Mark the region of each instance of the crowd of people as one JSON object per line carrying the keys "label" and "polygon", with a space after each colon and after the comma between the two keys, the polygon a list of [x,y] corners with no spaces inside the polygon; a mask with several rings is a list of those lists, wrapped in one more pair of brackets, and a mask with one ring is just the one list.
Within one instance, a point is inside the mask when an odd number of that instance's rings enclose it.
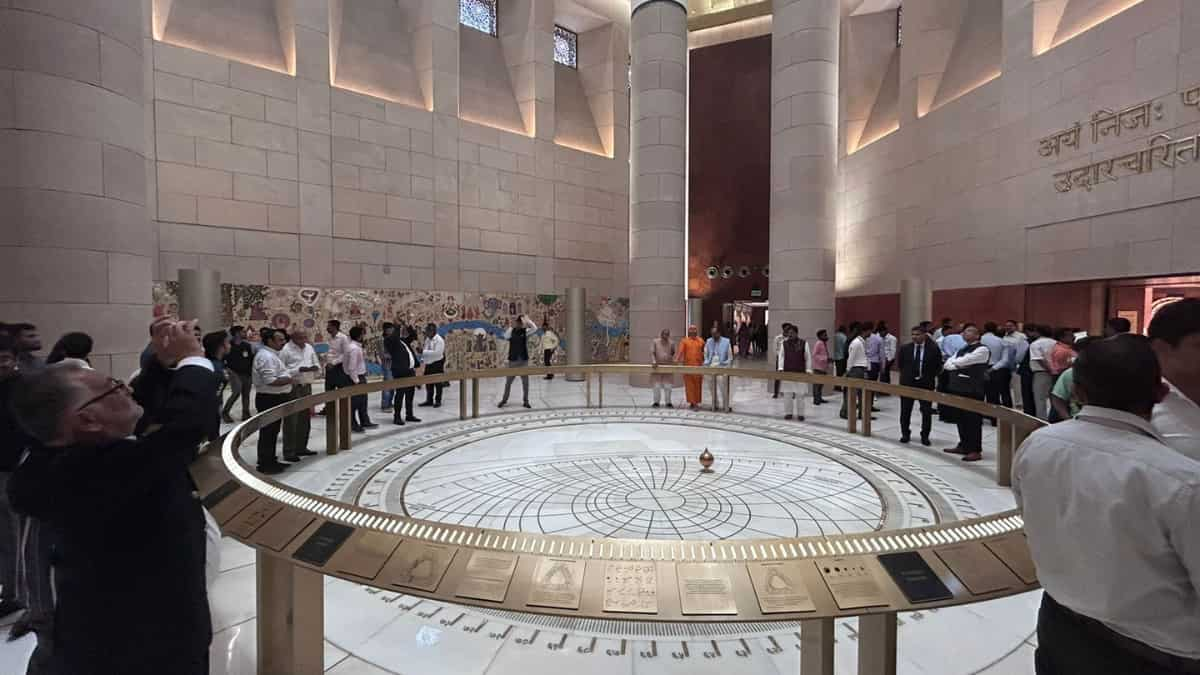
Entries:
{"label": "crowd of people", "polygon": [[[61,336],[44,361],[39,333],[31,324],[0,325],[0,616],[23,612],[11,634],[37,633],[29,673],[206,673],[211,628],[207,601],[212,525],[197,498],[187,467],[240,401],[243,417],[308,395],[322,373],[326,390],[366,382],[365,328],[330,321],[326,327],[328,351],[319,357],[306,330],[264,329],[253,343],[240,326],[204,334],[194,322],[158,319],[130,385],[91,368],[92,338],[78,331]],[[901,343],[884,325],[860,322],[806,339],[789,323],[775,339],[776,369],[886,381],[895,365],[902,385],[1015,406],[1055,424],[1034,433],[1016,457],[1014,487],[1046,596],[1039,620],[1038,660],[1051,672],[1079,672],[1072,663],[1131,663],[1129,672],[1177,672],[1151,666],[1195,661],[1196,618],[1180,619],[1197,606],[1200,540],[1191,524],[1200,510],[1200,298],[1168,304],[1153,317],[1146,337],[1132,334],[1127,320],[1109,320],[1105,337],[1076,337],[1077,331],[1033,324],[922,323]],[[432,323],[423,328],[387,323],[381,341],[387,379],[400,380],[444,371],[445,343]],[[665,329],[650,347],[652,365],[733,366],[735,347],[715,322],[704,340],[694,324],[677,344]],[[309,456],[310,411],[300,411],[263,427],[258,434],[258,470],[271,475]],[[979,460],[983,415],[921,401],[920,440],[928,446],[934,414],[958,424],[959,445],[946,451]],[[509,367],[526,367],[538,332],[547,366],[559,344],[554,332],[521,315],[507,330]],[[774,396],[786,398],[785,418],[804,420],[806,399],[825,404],[825,388],[777,381]],[[421,421],[413,413],[416,388],[397,381],[380,402],[398,425]],[[1129,574],[1178,614],[1141,611],[1144,597],[1119,579]],[[673,407],[670,373],[652,374],[654,407]],[[354,431],[373,428],[365,394],[352,398]],[[693,410],[701,403],[703,376],[685,375],[686,401]],[[909,442],[913,399],[901,396],[901,442]],[[439,407],[444,385],[427,385],[421,406]],[[1099,562],[1084,578],[1072,571],[1080,557]],[[507,376],[500,406],[507,405],[516,376]],[[529,408],[528,377],[522,377],[523,404]],[[282,431],[282,461],[275,452]]]}

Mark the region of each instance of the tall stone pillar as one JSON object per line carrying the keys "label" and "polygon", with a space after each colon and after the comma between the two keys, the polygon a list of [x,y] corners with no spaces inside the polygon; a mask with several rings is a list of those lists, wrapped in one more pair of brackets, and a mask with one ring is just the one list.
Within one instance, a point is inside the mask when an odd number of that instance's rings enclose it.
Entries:
{"label": "tall stone pillar", "polygon": [[143,38],[149,35],[151,21],[143,16],[143,2],[69,2],[30,0],[18,4],[1,2],[0,16],[0,42],[8,41],[0,51],[0,315],[9,321],[27,321],[38,325],[47,349],[63,332],[86,330],[95,339],[94,367],[125,376],[137,367],[137,355],[146,345],[151,305],[152,262],[155,244],[147,214],[143,58]]}
{"label": "tall stone pillar", "polygon": [[220,272],[209,269],[178,269],[178,285],[179,317],[185,320],[195,320],[205,334],[221,329],[227,328],[223,319],[220,282]]}
{"label": "tall stone pillar", "polygon": [[802,337],[810,340],[819,329],[834,329],[834,287],[836,258],[839,19],[839,0],[774,0],[772,60],[772,130],[770,240],[770,335],[779,334],[782,322],[796,324]]}
{"label": "tall stone pillar", "polygon": [[900,305],[901,325],[892,328],[892,332],[904,341],[907,337],[911,328],[919,324],[923,321],[933,321],[932,310],[932,287],[930,282],[925,279],[905,278],[900,281]]}
{"label": "tall stone pillar", "polygon": [[683,335],[686,297],[684,233],[685,211],[687,70],[687,34],[686,9],[683,0],[633,0],[631,26],[632,78],[631,119],[631,229],[629,283],[630,302],[631,362],[647,362],[650,342],[665,327],[675,335]]}

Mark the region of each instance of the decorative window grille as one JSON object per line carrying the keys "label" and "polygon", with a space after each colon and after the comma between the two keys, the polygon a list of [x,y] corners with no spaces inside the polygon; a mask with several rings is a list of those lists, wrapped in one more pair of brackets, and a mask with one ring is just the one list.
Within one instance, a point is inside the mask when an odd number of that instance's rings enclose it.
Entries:
{"label": "decorative window grille", "polygon": [[469,27],[494,36],[497,36],[497,0],[459,0],[460,10],[460,23]]}
{"label": "decorative window grille", "polygon": [[896,35],[896,43],[897,47],[902,46],[903,13],[903,6],[901,3],[897,8]]}
{"label": "decorative window grille", "polygon": [[554,25],[554,62],[573,68],[578,68],[577,54],[578,35],[575,33],[559,25]]}

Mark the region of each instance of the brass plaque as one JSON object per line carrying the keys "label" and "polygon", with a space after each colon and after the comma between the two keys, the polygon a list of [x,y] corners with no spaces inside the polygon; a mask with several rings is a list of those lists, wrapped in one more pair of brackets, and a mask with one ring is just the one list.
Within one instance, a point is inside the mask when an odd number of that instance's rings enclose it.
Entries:
{"label": "brass plaque", "polygon": [[678,587],[681,600],[681,610],[684,615],[720,615],[737,613],[732,584],[725,566],[714,563],[687,563],[677,565],[676,570]]}
{"label": "brass plaque", "polygon": [[528,599],[526,605],[577,610],[580,605],[585,567],[584,562],[579,560],[545,557],[539,559],[534,574]]}
{"label": "brass plaque", "polygon": [[467,564],[464,575],[455,592],[456,596],[496,602],[504,602],[519,557],[515,554],[475,550]]}
{"label": "brass plaque", "polygon": [[211,515],[222,527],[227,523],[244,508],[257,498],[257,493],[245,487],[239,487],[230,493],[209,509]]}
{"label": "brass plaque", "polygon": [[315,516],[308,512],[297,509],[288,509],[279,513],[254,532],[251,541],[278,552],[283,550],[302,532],[315,520]]}
{"label": "brass plaque", "polygon": [[1032,560],[1025,535],[1021,533],[984,541],[984,545],[995,555],[1026,584],[1032,584],[1037,582],[1036,568]]}
{"label": "brass plaque", "polygon": [[404,542],[386,564],[380,575],[381,579],[388,584],[432,592],[436,590],[457,551],[456,547],[409,540]]}
{"label": "brass plaque", "polygon": [[867,558],[861,557],[843,557],[814,561],[839,608],[845,610],[888,605]]}
{"label": "brass plaque", "polygon": [[935,549],[935,553],[972,594],[979,595],[1012,588],[1017,580],[1011,571],[987,549],[977,543],[964,543]]}
{"label": "brass plaque", "polygon": [[605,568],[603,606],[604,612],[618,612],[656,614],[658,610],[657,601],[657,579],[655,562],[607,562]]}
{"label": "brass plaque", "polygon": [[331,566],[338,571],[367,579],[374,579],[380,572],[388,559],[400,544],[401,540],[398,536],[377,531],[359,530],[334,556],[330,562]]}
{"label": "brass plaque", "polygon": [[802,578],[802,563],[794,561],[785,562],[766,562],[746,563],[761,610],[763,614],[804,612],[810,612],[816,609]]}
{"label": "brass plaque", "polygon": [[266,498],[262,498],[257,500],[238,513],[234,518],[226,523],[223,528],[226,533],[242,538],[249,538],[254,532],[283,508],[282,504]]}

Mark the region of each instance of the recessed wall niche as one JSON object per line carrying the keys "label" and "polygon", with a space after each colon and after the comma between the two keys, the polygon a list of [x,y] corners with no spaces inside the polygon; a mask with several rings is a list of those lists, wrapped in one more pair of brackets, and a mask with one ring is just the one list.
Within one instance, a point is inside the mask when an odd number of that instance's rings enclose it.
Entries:
{"label": "recessed wall niche", "polygon": [[288,74],[295,75],[295,42],[292,0],[152,0],[153,37],[157,40]]}
{"label": "recessed wall niche", "polygon": [[843,21],[842,42],[841,96],[842,114],[845,126],[845,152],[849,154],[899,129],[900,58],[901,50],[897,42],[897,9],[888,9],[881,11],[850,15]]}
{"label": "recessed wall niche", "polygon": [[1039,55],[1081,34],[1113,17],[1141,3],[1144,0],[1034,0],[1033,55]]}
{"label": "recessed wall niche", "polygon": [[907,28],[912,39],[919,41],[922,48],[914,52],[914,70],[917,75],[917,116],[923,116],[999,77],[1002,71],[1003,29],[1003,0],[934,0],[924,3],[914,3],[905,16]]}
{"label": "recessed wall niche", "polygon": [[576,67],[555,63],[554,109],[555,113],[555,143],[593,154],[614,157],[617,87],[625,85],[627,79],[626,56],[628,47],[623,33],[605,18],[570,0],[558,0],[554,23],[578,34]]}
{"label": "recessed wall niche", "polygon": [[423,4],[431,0],[330,0],[330,82],[335,86],[391,101],[428,109],[432,108],[432,94],[422,82],[418,67],[418,50]]}

